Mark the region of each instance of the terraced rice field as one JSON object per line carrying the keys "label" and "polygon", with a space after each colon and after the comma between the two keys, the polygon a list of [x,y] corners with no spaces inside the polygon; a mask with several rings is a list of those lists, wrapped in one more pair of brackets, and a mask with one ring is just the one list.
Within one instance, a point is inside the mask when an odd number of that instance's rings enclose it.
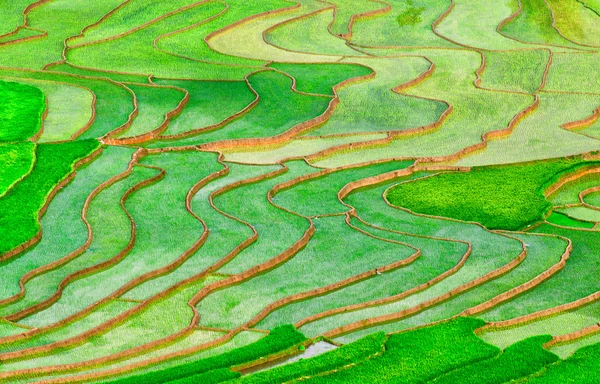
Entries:
{"label": "terraced rice field", "polygon": [[367,0],[14,0],[1,2],[0,49],[0,383],[341,383],[598,383],[600,367],[600,0]]}

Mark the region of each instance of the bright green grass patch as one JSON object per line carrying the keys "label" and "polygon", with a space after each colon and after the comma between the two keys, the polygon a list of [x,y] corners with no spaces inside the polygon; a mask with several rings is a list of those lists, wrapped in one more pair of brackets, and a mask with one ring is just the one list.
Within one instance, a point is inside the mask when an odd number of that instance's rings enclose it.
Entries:
{"label": "bright green grass patch", "polygon": [[600,357],[600,344],[596,344],[581,349],[568,359],[549,367],[539,375],[531,377],[524,382],[531,383],[551,383],[562,384],[566,383],[593,384],[597,383],[600,376],[600,364],[598,364]]}
{"label": "bright green grass patch", "polygon": [[594,12],[600,16],[600,0],[579,0],[579,2],[587,8]]}
{"label": "bright green grass patch", "polygon": [[491,358],[499,353],[499,349],[487,344],[476,336],[473,331],[484,324],[484,321],[468,318],[458,318],[449,322],[427,327],[404,333],[392,335],[386,344],[386,351],[381,357],[371,359],[344,370],[340,370],[332,374],[313,378],[305,381],[311,384],[328,383],[421,383],[432,379],[451,370],[456,369],[464,365]]}
{"label": "bright green grass patch", "polygon": [[38,144],[36,155],[37,161],[30,175],[7,193],[0,201],[0,254],[7,252],[35,236],[39,228],[38,215],[51,190],[72,171],[74,163],[98,148],[99,144],[96,140],[88,140],[84,141],[70,142],[58,144]]}
{"label": "bright green grass patch", "polygon": [[311,376],[336,369],[363,361],[370,357],[383,352],[386,339],[385,334],[380,332],[365,337],[354,342],[312,358],[306,359],[302,359],[294,363],[288,364],[246,376],[238,380],[233,381],[232,383],[245,384],[276,384],[290,381],[305,376]]}
{"label": "bright green grass patch", "polygon": [[492,359],[481,361],[453,371],[433,381],[438,384],[478,383],[483,384],[500,384],[532,374],[553,363],[559,360],[559,357],[543,348],[542,344],[550,340],[552,336],[538,336],[521,341],[505,349],[503,353]]}
{"label": "bright green grass patch", "polygon": [[517,230],[543,219],[552,204],[546,200],[542,191],[562,172],[575,169],[586,164],[583,160],[559,159],[513,165],[482,167],[474,167],[468,172],[443,173],[424,179],[403,183],[391,188],[386,195],[390,203],[419,213],[452,218],[460,220],[478,222],[490,229]]}
{"label": "bright green grass patch", "polygon": [[40,89],[36,87],[28,85],[16,83],[0,81],[0,141],[20,141],[28,139],[37,133],[41,125],[41,117],[45,109],[45,99],[44,95]]}
{"label": "bright green grass patch", "polygon": [[285,72],[296,79],[296,87],[297,91],[320,94],[333,95],[332,87],[347,79],[368,75],[373,71],[365,66],[354,64],[302,64],[280,63],[273,63],[269,67]]}
{"label": "bright green grass patch", "polygon": [[600,0],[581,0],[580,3],[581,3],[590,9],[595,11],[596,12],[600,15]]}
{"label": "bright green grass patch", "polygon": [[574,219],[564,214],[557,212],[552,212],[550,216],[547,219],[548,222],[559,225],[564,226],[578,228],[586,228],[590,229],[594,227],[595,224],[591,222],[586,222]]}
{"label": "bright green grass patch", "polygon": [[147,384],[162,383],[170,380],[174,380],[196,375],[218,369],[226,368],[253,361],[258,359],[287,349],[303,342],[307,339],[291,325],[274,328],[267,337],[248,345],[223,354],[158,371],[116,380],[109,382],[116,384],[143,383]]}
{"label": "bright green grass patch", "polygon": [[9,189],[30,171],[35,161],[35,145],[30,142],[22,142],[24,143],[8,144],[0,144],[0,197],[4,195]]}

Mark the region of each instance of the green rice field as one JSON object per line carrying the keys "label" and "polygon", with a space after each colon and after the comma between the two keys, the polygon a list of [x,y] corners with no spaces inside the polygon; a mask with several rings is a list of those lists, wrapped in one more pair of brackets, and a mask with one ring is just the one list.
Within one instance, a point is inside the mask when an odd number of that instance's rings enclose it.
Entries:
{"label": "green rice field", "polygon": [[600,0],[125,0],[0,0],[0,375],[0,383],[226,384],[431,383],[597,383],[600,372],[600,51]]}

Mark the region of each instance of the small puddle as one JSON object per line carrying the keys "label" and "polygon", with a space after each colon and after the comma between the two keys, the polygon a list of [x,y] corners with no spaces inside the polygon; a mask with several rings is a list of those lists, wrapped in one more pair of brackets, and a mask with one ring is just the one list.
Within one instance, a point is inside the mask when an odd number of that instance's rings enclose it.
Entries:
{"label": "small puddle", "polygon": [[319,341],[307,347],[305,351],[302,352],[295,355],[289,356],[259,365],[249,368],[241,372],[242,375],[245,375],[262,371],[276,367],[296,362],[301,359],[305,359],[320,355],[331,350],[338,348],[338,347],[332,344],[325,341]]}

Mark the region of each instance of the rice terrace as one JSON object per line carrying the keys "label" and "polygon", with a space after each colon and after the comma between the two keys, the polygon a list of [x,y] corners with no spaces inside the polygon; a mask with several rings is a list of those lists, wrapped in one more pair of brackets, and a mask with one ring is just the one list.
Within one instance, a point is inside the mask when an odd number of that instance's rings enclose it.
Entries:
{"label": "rice terrace", "polygon": [[199,384],[354,383],[600,383],[600,0],[0,0],[0,363],[0,383],[195,383]]}

